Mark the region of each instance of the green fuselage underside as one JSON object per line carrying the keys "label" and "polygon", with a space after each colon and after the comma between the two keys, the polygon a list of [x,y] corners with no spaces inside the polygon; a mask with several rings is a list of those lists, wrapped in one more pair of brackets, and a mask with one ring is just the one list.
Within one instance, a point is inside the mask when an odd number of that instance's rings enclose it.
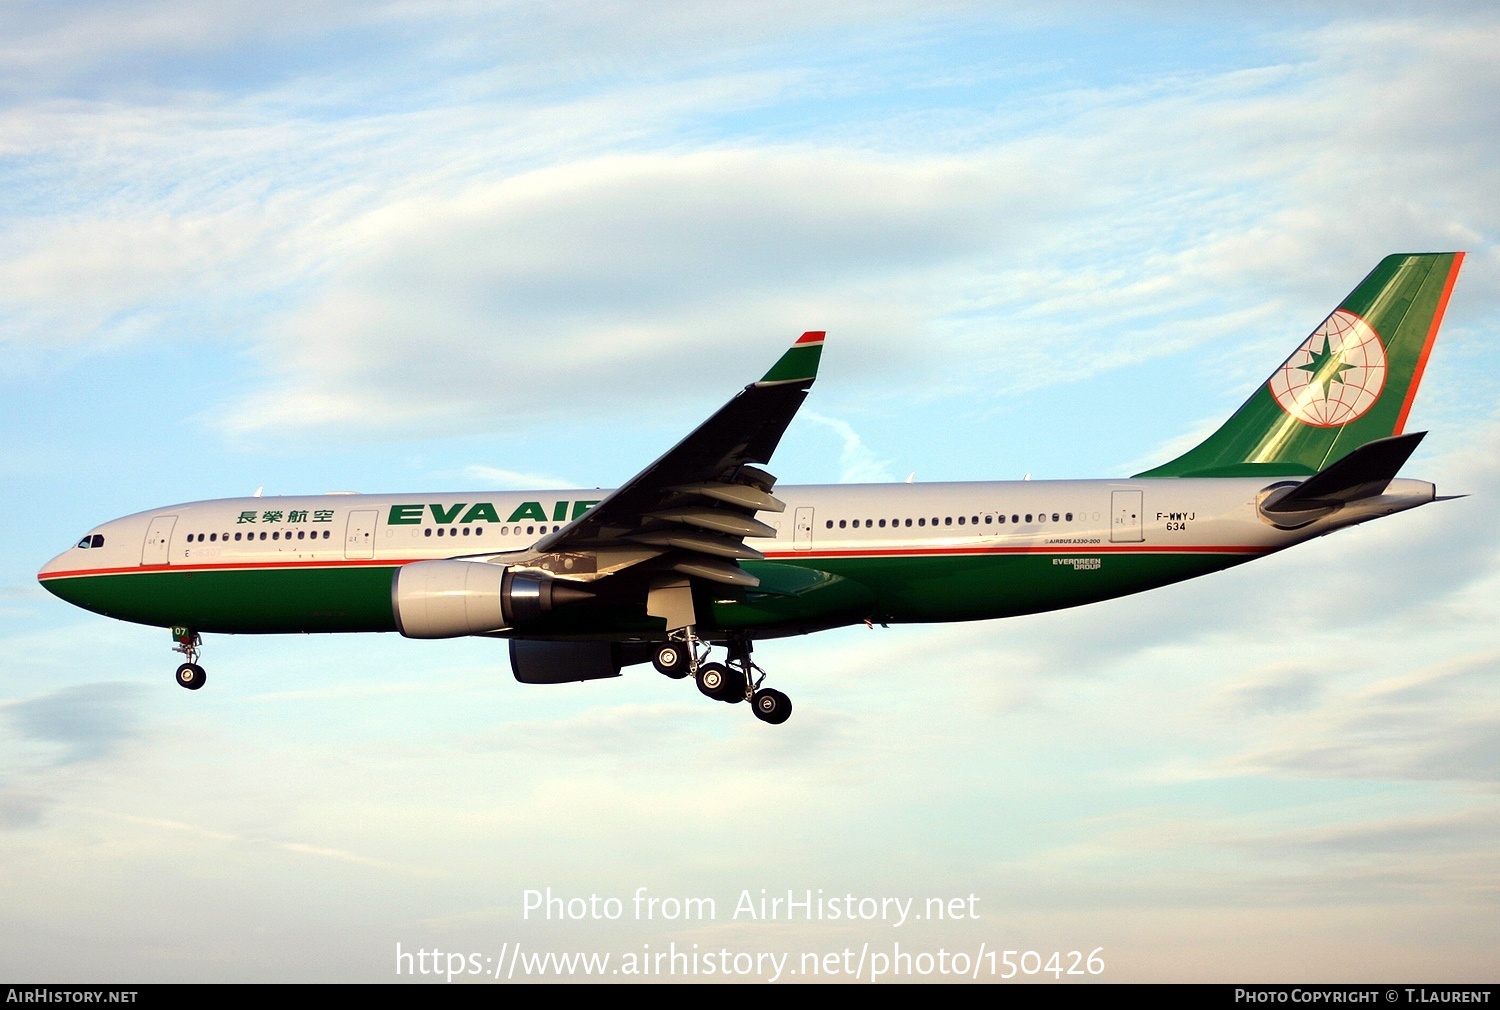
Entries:
{"label": "green fuselage underside", "polygon": [[[1096,554],[1038,552],[925,556],[788,557],[742,565],[762,580],[758,589],[719,588],[699,591],[696,599],[702,635],[744,630],[757,637],[773,637],[861,622],[914,623],[1001,618],[1080,605],[1124,595],[1202,575],[1250,560],[1265,552],[1156,552],[1142,548],[1120,553],[1105,547]],[[160,627],[184,626],[200,632],[253,634],[394,631],[391,584],[399,564],[367,564],[310,567],[251,566],[212,570],[120,572],[48,580],[47,589],[76,605],[113,618]],[[660,638],[664,622],[647,616],[643,607],[582,604],[558,609],[536,623],[508,632],[518,637]]]}

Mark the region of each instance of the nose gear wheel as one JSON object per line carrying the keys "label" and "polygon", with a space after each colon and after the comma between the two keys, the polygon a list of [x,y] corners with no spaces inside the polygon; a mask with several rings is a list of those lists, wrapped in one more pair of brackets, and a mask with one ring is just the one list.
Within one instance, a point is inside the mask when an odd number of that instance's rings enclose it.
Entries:
{"label": "nose gear wheel", "polygon": [[183,655],[186,661],[177,668],[175,675],[176,682],[184,688],[195,691],[201,689],[206,681],[206,671],[198,664],[201,642],[201,636],[191,629],[182,627],[173,627],[172,632],[175,643],[172,650]]}

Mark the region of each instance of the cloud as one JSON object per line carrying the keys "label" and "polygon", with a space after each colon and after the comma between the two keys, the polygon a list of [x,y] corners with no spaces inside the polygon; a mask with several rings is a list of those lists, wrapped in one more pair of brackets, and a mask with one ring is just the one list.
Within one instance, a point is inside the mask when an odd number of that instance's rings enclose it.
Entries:
{"label": "cloud", "polygon": [[[527,173],[390,202],[359,222],[360,254],[345,261],[264,345],[268,385],[229,416],[231,430],[249,432],[291,424],[338,428],[372,416],[396,431],[475,420],[508,428],[555,416],[558,388],[595,414],[638,410],[709,382],[729,384],[793,333],[817,325],[857,348],[856,378],[983,394],[987,401],[1191,351],[1211,363],[1205,371],[1225,400],[1236,400],[1385,253],[1397,248],[1468,246],[1500,225],[1494,162],[1468,156],[1497,142],[1471,90],[1499,85],[1484,29],[1472,34],[1410,24],[1335,26],[1308,36],[1302,62],[1181,82],[1173,89],[1127,88],[1064,97],[1055,124],[950,154],[896,155],[811,142],[568,159]],[[1495,268],[1477,258],[1465,283],[1483,291]],[[940,355],[923,359],[911,344],[921,334],[937,340]],[[930,372],[945,360],[964,362],[955,374]],[[1494,301],[1483,297],[1469,309],[1493,312]],[[1433,124],[1429,108],[1445,109],[1446,123]]]}
{"label": "cloud", "polygon": [[712,383],[728,391],[742,384],[795,334],[814,327],[856,333],[864,351],[895,344],[910,331],[910,316],[881,282],[902,283],[1026,227],[1028,191],[990,167],[957,160],[905,161],[845,151],[714,150],[684,155],[616,156],[547,169],[446,197],[426,197],[387,207],[363,225],[365,253],[274,337],[274,385],[237,409],[228,424],[244,432],[285,425],[381,424],[398,431],[485,417],[503,424],[681,400],[682,390]]}
{"label": "cloud", "polygon": [[0,747],[5,751],[5,774],[0,780],[0,828],[12,829],[29,828],[41,822],[82,770],[96,768],[114,758],[141,736],[140,703],[145,689],[139,685],[122,682],[97,682],[77,685],[27,699],[0,704],[0,724],[8,724],[12,733],[0,735]]}
{"label": "cloud", "polygon": [[139,718],[137,708],[143,689],[140,685],[120,682],[105,682],[79,685],[11,704],[3,710],[22,739],[58,746],[62,749],[55,762],[60,765],[100,760],[111,756],[139,733]]}
{"label": "cloud", "polygon": [[[179,4],[140,4],[137,28],[96,44],[158,53],[179,45],[228,53],[240,39],[403,31],[422,58],[464,63],[469,90],[418,93],[397,108],[353,99],[330,111],[325,78],[290,76],[257,90],[162,91],[158,101],[20,103],[4,111],[3,130],[24,183],[64,173],[78,192],[65,211],[0,221],[12,253],[0,258],[0,330],[19,346],[198,338],[250,346],[259,372],[223,392],[235,402],[204,414],[235,434],[513,429],[570,416],[639,413],[713,385],[732,391],[791,335],[816,325],[850,348],[847,380],[990,410],[1021,392],[1188,353],[1209,407],[1236,401],[1381,255],[1396,248],[1483,245],[1500,224],[1494,130],[1483,97],[1500,85],[1490,54],[1497,29],[1482,19],[1342,22],[1280,40],[1282,62],[1152,81],[1058,90],[1040,98],[1049,115],[1022,123],[984,103],[945,110],[949,131],[872,114],[846,123],[836,137],[783,131],[726,142],[718,118],[754,109],[794,112],[837,88],[879,89],[852,70],[808,66],[777,46],[838,24],[885,45],[889,9],[723,16],[695,4],[669,5],[660,26],[622,12],[371,8],[321,4],[298,29],[280,28],[240,4],[178,20]],[[584,64],[594,44],[618,50],[621,33],[644,47],[574,86],[516,91],[515,80],[563,39]],[[447,26],[491,22],[542,46],[489,53],[440,41]],[[1500,257],[1473,255],[1456,309],[1493,314]],[[81,45],[76,27],[29,6],[38,51]],[[743,39],[746,60],[698,64],[688,39]],[[954,10],[944,18],[994,29],[994,18]],[[639,72],[667,51],[666,78]]]}
{"label": "cloud", "polygon": [[467,478],[492,486],[509,490],[545,490],[578,488],[578,484],[569,480],[548,475],[519,472],[485,465],[474,464],[464,467],[464,473]]}
{"label": "cloud", "polygon": [[1321,679],[1316,671],[1299,664],[1281,664],[1279,669],[1275,668],[1224,689],[1225,700],[1231,709],[1248,714],[1269,714],[1304,709],[1315,701],[1320,690]]}
{"label": "cloud", "polygon": [[841,483],[886,482],[894,480],[890,467],[891,461],[878,459],[851,425],[844,421],[811,412],[806,413],[808,419],[832,429],[844,442],[840,458],[840,474],[839,479]]}

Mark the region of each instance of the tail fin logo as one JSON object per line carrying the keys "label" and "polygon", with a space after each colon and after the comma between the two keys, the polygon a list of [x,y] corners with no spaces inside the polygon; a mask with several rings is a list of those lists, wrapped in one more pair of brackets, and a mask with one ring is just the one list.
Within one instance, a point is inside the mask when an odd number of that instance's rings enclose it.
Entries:
{"label": "tail fin logo", "polygon": [[1387,369],[1385,349],[1378,334],[1360,316],[1340,308],[1325,320],[1270,378],[1269,389],[1280,408],[1306,425],[1327,428],[1342,426],[1360,417],[1375,404],[1385,383]]}

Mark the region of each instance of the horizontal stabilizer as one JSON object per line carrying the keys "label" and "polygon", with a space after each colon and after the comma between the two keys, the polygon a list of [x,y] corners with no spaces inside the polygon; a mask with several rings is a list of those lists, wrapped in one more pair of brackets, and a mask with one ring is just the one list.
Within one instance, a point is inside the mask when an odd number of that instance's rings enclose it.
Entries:
{"label": "horizontal stabilizer", "polygon": [[1419,445],[1426,433],[1417,432],[1374,440],[1360,447],[1297,485],[1275,490],[1259,507],[1263,515],[1278,525],[1302,525],[1352,502],[1381,495]]}

